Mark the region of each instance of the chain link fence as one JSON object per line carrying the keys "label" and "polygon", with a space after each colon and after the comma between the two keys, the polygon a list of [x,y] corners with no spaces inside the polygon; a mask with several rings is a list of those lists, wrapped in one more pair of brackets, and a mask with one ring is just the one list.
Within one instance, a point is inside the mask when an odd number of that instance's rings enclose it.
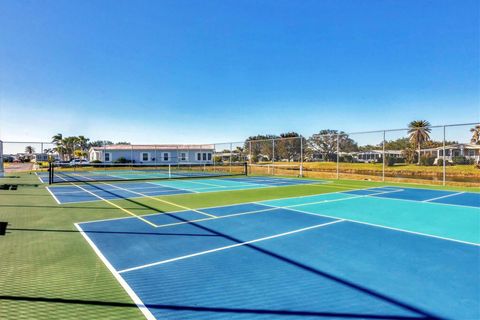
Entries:
{"label": "chain link fence", "polygon": [[248,174],[320,178],[406,182],[451,185],[480,186],[480,123],[467,123],[417,128],[391,129],[349,133],[331,130],[325,134],[314,134],[309,137],[296,137],[264,139],[222,143],[194,145],[112,145],[106,141],[102,144],[88,147],[79,145],[59,146],[49,142],[17,142],[5,141],[0,144],[0,172],[6,172],[45,170],[48,161],[65,162],[86,161],[107,168],[112,163],[124,166],[139,167],[150,167],[175,166],[179,169],[193,167],[204,166],[204,170],[234,173],[244,171],[244,162],[248,162]]}

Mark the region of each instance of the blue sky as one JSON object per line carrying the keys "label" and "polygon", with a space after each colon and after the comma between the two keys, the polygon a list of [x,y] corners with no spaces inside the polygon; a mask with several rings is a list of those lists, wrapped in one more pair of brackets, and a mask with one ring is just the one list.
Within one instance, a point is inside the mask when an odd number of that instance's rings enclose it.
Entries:
{"label": "blue sky", "polygon": [[72,135],[82,134],[91,138],[138,143],[167,143],[239,141],[250,135],[296,131],[307,136],[326,128],[354,131],[404,127],[412,119],[427,119],[433,124],[479,121],[480,96],[479,19],[480,6],[478,1],[373,1],[305,1],[204,0],[142,1],[75,1],[67,0],[45,1],[0,0],[0,138],[4,140],[48,140],[57,132]]}

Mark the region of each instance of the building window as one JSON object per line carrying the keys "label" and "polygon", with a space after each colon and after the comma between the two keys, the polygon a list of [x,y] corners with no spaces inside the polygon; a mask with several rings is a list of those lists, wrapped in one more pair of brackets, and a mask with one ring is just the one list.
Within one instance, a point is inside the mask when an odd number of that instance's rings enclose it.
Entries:
{"label": "building window", "polygon": [[163,160],[165,161],[169,161],[169,153],[163,153]]}
{"label": "building window", "polygon": [[111,160],[111,153],[105,153],[105,162],[110,162]]}
{"label": "building window", "polygon": [[181,152],[180,155],[180,160],[183,161],[187,161],[187,153],[185,152]]}
{"label": "building window", "polygon": [[203,153],[203,158],[202,158],[205,162],[207,159],[207,154],[205,153]]}
{"label": "building window", "polygon": [[142,161],[149,161],[149,153],[142,153],[141,156]]}
{"label": "building window", "polygon": [[197,153],[197,160],[200,161],[201,161],[201,153]]}
{"label": "building window", "polygon": [[209,161],[212,160],[212,154],[210,153],[208,153],[208,159]]}
{"label": "building window", "polygon": [[475,150],[471,149],[469,150],[468,151],[468,155],[472,157],[475,156]]}

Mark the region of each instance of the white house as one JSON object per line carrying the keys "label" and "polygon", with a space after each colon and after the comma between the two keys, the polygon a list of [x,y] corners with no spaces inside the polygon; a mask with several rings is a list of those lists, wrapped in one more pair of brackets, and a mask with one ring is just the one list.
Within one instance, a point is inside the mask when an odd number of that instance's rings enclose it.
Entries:
{"label": "white house", "polygon": [[209,164],[213,163],[214,145],[109,145],[102,147],[91,147],[88,153],[90,162],[95,161],[99,161],[107,163],[112,163],[121,161],[138,164],[143,164],[147,165],[156,164]]}
{"label": "white house", "polygon": [[[369,151],[364,151],[360,152],[352,153],[352,155],[356,161],[361,162],[375,162],[380,159],[381,159],[383,154],[383,150],[367,150]],[[396,158],[401,158],[402,156],[402,151],[400,150],[385,150],[385,154],[387,157]]]}
{"label": "white house", "polygon": [[[446,161],[452,163],[454,157],[464,157],[469,160],[473,160],[474,163],[480,163],[480,145],[463,143],[459,143],[445,146],[445,157]],[[420,155],[432,156],[435,157],[435,165],[439,159],[443,159],[443,146],[436,148],[423,149],[420,151]]]}

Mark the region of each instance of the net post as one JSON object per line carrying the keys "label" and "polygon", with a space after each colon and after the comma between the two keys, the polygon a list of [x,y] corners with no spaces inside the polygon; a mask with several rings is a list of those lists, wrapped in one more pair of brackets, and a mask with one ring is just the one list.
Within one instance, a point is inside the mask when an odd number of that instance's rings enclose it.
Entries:
{"label": "net post", "polygon": [[339,135],[338,131],[336,137],[337,135],[336,152],[336,179],[339,179]]}
{"label": "net post", "polygon": [[48,171],[49,175],[49,184],[50,186],[53,182],[54,174],[54,170],[53,166],[54,168],[53,162],[50,161],[49,163],[49,167]]}
{"label": "net post", "polygon": [[446,184],[446,160],[445,156],[446,148],[446,127],[444,124],[443,129],[443,160],[442,167],[443,165],[442,172],[442,185],[445,186]]}
{"label": "net post", "polygon": [[248,163],[246,160],[244,163],[244,175],[247,176],[248,176]]}
{"label": "net post", "polygon": [[4,175],[4,164],[3,147],[3,141],[0,140],[0,177],[3,177]]}
{"label": "net post", "polygon": [[384,129],[383,134],[382,151],[382,182],[386,181],[385,180],[385,147],[385,136],[386,134]]}
{"label": "net post", "polygon": [[302,177],[303,177],[303,136],[300,136],[300,172],[299,176]]}

